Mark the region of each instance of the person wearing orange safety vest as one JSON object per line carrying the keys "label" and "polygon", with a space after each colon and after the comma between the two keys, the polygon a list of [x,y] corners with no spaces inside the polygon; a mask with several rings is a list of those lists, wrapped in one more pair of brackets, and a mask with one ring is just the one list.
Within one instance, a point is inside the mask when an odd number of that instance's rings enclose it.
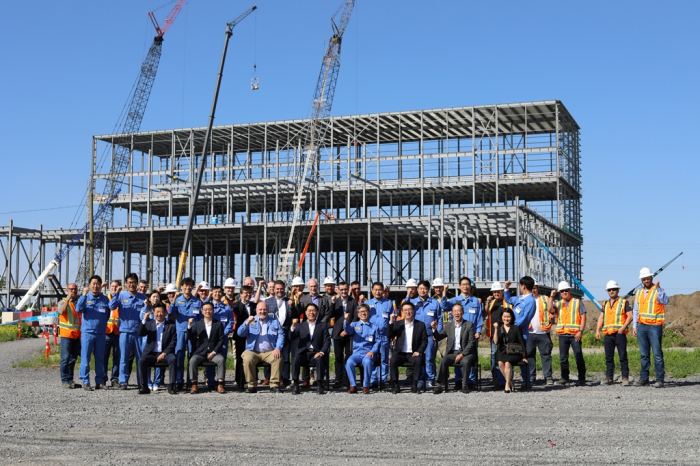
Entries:
{"label": "person wearing orange safety vest", "polygon": [[[499,282],[493,282],[490,290],[492,295],[488,296],[486,304],[483,308],[484,323],[482,328],[487,336],[492,339],[492,330],[494,322],[502,325],[501,317],[504,309],[512,309],[511,305],[504,301],[504,289]],[[505,387],[505,379],[499,368],[498,363],[496,359],[497,345],[491,341],[491,368],[494,391],[502,391]]]}
{"label": "person wearing orange safety vest", "polygon": [[599,318],[596,329],[596,339],[600,340],[601,330],[604,335],[604,345],[606,361],[606,374],[605,385],[612,385],[615,367],[614,360],[614,353],[617,346],[620,361],[622,382],[625,386],[629,384],[629,371],[627,353],[627,329],[633,319],[632,310],[627,300],[619,297],[619,286],[616,281],[610,280],[607,284],[606,289],[610,299],[604,302],[602,314]]}
{"label": "person wearing orange safety vest", "polygon": [[539,283],[535,280],[532,294],[536,302],[536,312],[530,323],[529,330],[529,335],[526,346],[526,354],[528,361],[530,373],[530,381],[534,385],[536,378],[536,353],[539,349],[542,365],[542,374],[547,385],[554,385],[552,370],[552,354],[553,345],[550,334],[552,323],[552,319],[548,311],[547,303],[547,299],[543,296],[539,294]]}
{"label": "person wearing orange safety vest", "polygon": [[649,385],[650,355],[650,350],[654,352],[654,367],[656,374],[655,388],[663,388],[665,372],[662,346],[663,326],[665,318],[665,306],[669,301],[668,297],[660,285],[659,281],[653,282],[653,275],[649,268],[644,267],[640,271],[639,277],[642,281],[643,288],[637,291],[633,311],[633,334],[637,337],[640,352],[641,366],[640,377],[635,386],[642,386]]}
{"label": "person wearing orange safety vest", "polygon": [[[557,290],[552,290],[548,305],[551,314],[556,315],[557,323],[556,329],[559,339],[560,364],[561,368],[561,379],[557,382],[562,385],[569,383],[569,348],[573,349],[579,375],[577,386],[585,386],[586,367],[582,351],[581,339],[586,323],[586,310],[581,300],[572,296],[570,285],[565,281],[561,281],[558,285]],[[558,291],[562,297],[560,301],[552,303]]]}
{"label": "person wearing orange safety vest", "polygon": [[[119,367],[121,355],[119,345],[119,310],[114,308],[111,312],[107,322],[104,357],[104,368],[105,374],[108,374],[108,366],[111,351],[112,357],[111,387],[119,387]],[[120,280],[113,280],[110,284],[110,293],[106,295],[110,301],[121,285]]]}
{"label": "person wearing orange safety vest", "polygon": [[76,305],[78,298],[77,285],[74,283],[70,283],[67,288],[68,296],[59,302],[59,328],[61,340],[60,346],[61,350],[60,371],[62,384],[62,388],[69,389],[77,388],[74,382],[74,372],[77,359],[81,351],[81,316],[76,310]]}

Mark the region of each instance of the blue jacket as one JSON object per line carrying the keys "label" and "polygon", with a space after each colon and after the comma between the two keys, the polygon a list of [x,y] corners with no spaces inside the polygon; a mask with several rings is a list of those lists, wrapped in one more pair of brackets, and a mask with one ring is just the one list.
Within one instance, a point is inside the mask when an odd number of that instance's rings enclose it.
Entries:
{"label": "blue jacket", "polygon": [[[261,328],[259,317],[256,315],[254,320],[248,326],[245,321],[240,325],[237,332],[239,337],[246,337],[246,350],[250,351],[254,350],[257,339],[260,334]],[[264,337],[275,349],[282,350],[285,339],[284,332],[277,319],[273,318],[268,315],[268,316],[265,320],[268,326],[268,333]]]}
{"label": "blue jacket", "polygon": [[394,313],[393,302],[386,298],[380,298],[378,301],[375,297],[365,302],[370,308],[370,317],[369,321],[377,328],[380,336],[386,336],[387,334],[390,315]]}
{"label": "blue jacket", "polygon": [[369,322],[367,324],[360,321],[355,322],[344,322],[344,331],[353,338],[353,353],[364,355],[370,351],[375,353],[379,350],[381,338],[380,337],[379,331],[375,325]]}
{"label": "blue jacket", "polygon": [[525,296],[523,295],[512,297],[508,289],[504,291],[504,301],[512,305],[515,316],[515,320],[514,324],[520,328],[522,332],[524,341],[528,339],[529,333],[529,325],[536,312],[536,301],[532,294]]}
{"label": "blue jacket", "polygon": [[99,334],[105,334],[108,319],[110,315],[108,298],[104,295],[100,293],[96,298],[90,291],[88,294],[79,298],[76,304],[76,311],[82,314],[81,332]]}
{"label": "blue jacket", "polygon": [[119,309],[119,316],[120,322],[119,329],[120,333],[138,333],[141,322],[140,314],[147,296],[137,292],[132,296],[127,290],[120,293],[114,295],[109,303],[109,309]]}
{"label": "blue jacket", "polygon": [[180,295],[170,307],[170,314],[175,316],[177,332],[186,333],[188,329],[188,322],[190,318],[195,318],[195,321],[202,319],[201,310],[202,303],[200,299],[193,294],[188,300],[184,295]]}
{"label": "blue jacket", "polygon": [[234,322],[232,309],[227,305],[222,302],[216,303],[212,301],[214,305],[214,311],[213,318],[221,322],[224,328],[224,336],[227,337],[232,332]]}
{"label": "blue jacket", "polygon": [[419,297],[415,303],[414,300],[409,300],[414,303],[415,311],[415,319],[422,322],[426,325],[426,328],[430,328],[432,322],[437,320],[437,329],[439,333],[443,328],[442,310],[440,304],[437,300],[429,297],[424,301]]}
{"label": "blue jacket", "polygon": [[472,323],[473,324],[475,333],[481,333],[483,325],[483,317],[481,304],[477,298],[471,295],[466,298],[461,294],[460,295],[449,300],[447,300],[444,296],[440,302],[440,305],[443,311],[450,313],[449,320],[452,321],[454,320],[451,315],[451,311],[453,306],[458,303],[462,305],[464,310],[463,319]]}

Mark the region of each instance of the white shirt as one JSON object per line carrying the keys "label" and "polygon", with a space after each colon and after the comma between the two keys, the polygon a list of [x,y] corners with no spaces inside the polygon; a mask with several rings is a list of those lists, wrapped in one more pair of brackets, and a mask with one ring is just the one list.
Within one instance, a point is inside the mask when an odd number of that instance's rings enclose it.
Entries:
{"label": "white shirt", "polygon": [[212,322],[208,323],[205,320],[205,327],[208,339],[210,336],[211,330],[213,322],[213,319]]}
{"label": "white shirt", "polygon": [[412,344],[413,333],[414,327],[414,320],[409,324],[407,321],[405,324],[405,330],[404,341],[401,350],[402,353],[413,353]]}
{"label": "white shirt", "polygon": [[164,331],[164,322],[158,323],[156,322],[157,333],[157,337],[156,352],[162,352],[162,338]]}
{"label": "white shirt", "polygon": [[455,337],[453,350],[456,351],[461,351],[461,328],[462,324],[458,324],[460,325],[455,325]]}
{"label": "white shirt", "polygon": [[540,324],[540,320],[541,304],[539,298],[535,298],[536,302],[536,311],[534,316],[530,323],[531,327],[532,327],[529,333],[534,334],[546,334],[550,331],[542,331]]}
{"label": "white shirt", "polygon": [[244,307],[249,317],[251,314],[249,306],[251,304],[249,300],[247,303],[245,303],[241,301],[244,306]]}
{"label": "white shirt", "polygon": [[316,322],[317,321],[312,322],[314,323],[308,322],[310,338],[309,349],[313,350],[313,338],[315,330]]}
{"label": "white shirt", "polygon": [[284,299],[277,299],[278,315],[278,319],[280,323],[280,325],[284,325],[284,324],[286,317],[286,310],[287,312],[286,305]]}

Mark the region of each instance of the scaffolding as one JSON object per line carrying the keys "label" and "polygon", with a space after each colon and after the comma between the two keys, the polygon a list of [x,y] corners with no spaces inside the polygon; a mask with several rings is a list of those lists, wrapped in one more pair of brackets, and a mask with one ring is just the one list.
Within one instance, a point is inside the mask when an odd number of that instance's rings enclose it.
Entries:
{"label": "scaffolding", "polygon": [[[527,233],[532,231],[576,276],[581,277],[582,222],[581,217],[580,129],[562,102],[557,100],[332,117],[317,161],[318,182],[312,184],[295,251],[301,251],[316,211],[332,214],[320,221],[301,273],[302,278],[331,276],[337,279],[356,280],[365,286],[375,281],[402,286],[408,278],[442,278],[456,288],[460,276],[470,276],[482,290],[496,280],[514,280],[525,274],[535,277],[544,288],[553,287],[566,275]],[[309,120],[290,120],[213,127],[195,223],[187,273],[194,278],[220,284],[228,276],[273,278],[283,246],[280,239],[290,226],[301,142]],[[134,270],[154,285],[172,282],[176,276],[178,246],[183,240],[206,127],[134,133],[128,137],[129,163],[121,195],[113,201],[115,214],[98,247],[106,252],[98,270],[104,277],[119,278]],[[103,149],[114,155],[125,135],[93,136],[92,167]],[[96,172],[91,180],[98,193],[110,174]]]}

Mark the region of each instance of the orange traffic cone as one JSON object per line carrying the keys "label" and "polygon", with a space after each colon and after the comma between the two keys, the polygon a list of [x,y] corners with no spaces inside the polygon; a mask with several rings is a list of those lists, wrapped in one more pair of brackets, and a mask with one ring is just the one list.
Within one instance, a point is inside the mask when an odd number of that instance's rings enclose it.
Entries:
{"label": "orange traffic cone", "polygon": [[54,346],[57,346],[57,326],[55,322],[53,325],[54,344]]}
{"label": "orange traffic cone", "polygon": [[18,323],[18,339],[21,339],[21,320],[19,320]]}
{"label": "orange traffic cone", "polygon": [[49,359],[50,351],[50,346],[48,333],[46,333],[46,338],[45,336],[46,342],[45,349],[46,353],[46,357],[47,361]]}

